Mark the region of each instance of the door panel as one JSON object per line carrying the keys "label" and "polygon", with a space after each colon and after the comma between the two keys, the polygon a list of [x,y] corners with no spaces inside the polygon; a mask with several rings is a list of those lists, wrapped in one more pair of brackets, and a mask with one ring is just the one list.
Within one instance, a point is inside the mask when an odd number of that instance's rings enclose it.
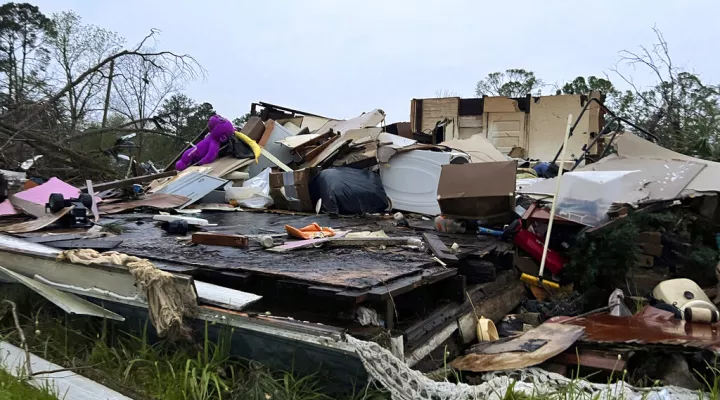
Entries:
{"label": "door panel", "polygon": [[516,146],[526,148],[525,139],[526,136],[525,127],[526,114],[522,112],[509,112],[507,113],[488,113],[488,140],[500,151],[505,154],[509,153],[512,148]]}

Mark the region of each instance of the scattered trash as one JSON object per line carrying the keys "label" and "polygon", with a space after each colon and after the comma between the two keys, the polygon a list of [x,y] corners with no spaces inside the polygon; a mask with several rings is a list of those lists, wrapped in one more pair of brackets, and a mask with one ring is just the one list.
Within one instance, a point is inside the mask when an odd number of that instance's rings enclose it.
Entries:
{"label": "scattered trash", "polygon": [[[592,152],[589,144],[575,163],[561,153],[585,138],[561,138],[563,121],[552,121],[553,141],[563,139],[562,151],[537,160],[538,151],[513,136],[500,138],[496,113],[511,113],[530,138],[538,127],[528,128],[530,107],[549,100],[489,98],[447,100],[465,108],[457,117],[417,113],[429,105],[415,100],[410,123],[384,124],[385,113],[378,109],[348,120],[337,120],[266,103],[253,103],[252,115],[239,132],[220,116],[212,117],[206,130],[162,172],[128,171],[127,178],[75,187],[55,177],[36,177],[30,172],[0,171],[0,253],[11,271],[63,292],[68,291],[98,300],[142,307],[145,296],[121,261],[117,272],[55,260],[61,250],[93,250],[157,260],[167,289],[195,287],[198,297],[192,318],[260,330],[284,342],[290,336],[294,345],[325,343],[343,332],[384,344],[409,367],[438,369],[438,360],[454,360],[449,365],[465,372],[509,371],[537,365],[564,373],[576,367],[615,372],[642,364],[634,355],[651,352],[655,344],[674,351],[666,357],[682,386],[696,386],[689,371],[707,360],[705,350],[720,351],[714,334],[720,314],[710,298],[720,298],[717,219],[717,164],[673,153],[633,135],[619,134],[604,143],[615,151]],[[454,344],[442,358],[434,354],[452,338]],[[294,318],[298,306],[307,311],[309,323]],[[617,345],[621,359],[597,343]],[[234,287],[251,288],[258,294],[239,292]],[[272,314],[260,307],[273,304]]]}
{"label": "scattered trash", "polygon": [[355,311],[355,316],[357,320],[360,325],[365,326],[382,326],[379,319],[378,314],[375,310],[365,307],[357,307]]}
{"label": "scattered trash", "polygon": [[335,232],[330,228],[326,227],[322,227],[316,223],[313,223],[309,225],[302,228],[295,228],[289,225],[285,225],[285,230],[287,231],[288,235],[300,239],[305,239],[303,240],[322,238],[331,237],[335,236]]}

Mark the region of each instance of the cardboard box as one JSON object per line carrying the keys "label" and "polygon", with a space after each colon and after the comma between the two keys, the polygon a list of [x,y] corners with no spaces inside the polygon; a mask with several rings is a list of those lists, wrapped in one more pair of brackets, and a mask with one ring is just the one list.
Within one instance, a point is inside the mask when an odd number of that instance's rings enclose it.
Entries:
{"label": "cardboard box", "polygon": [[438,186],[438,202],[443,215],[455,218],[481,220],[491,223],[498,222],[504,222],[514,216],[516,175],[517,166],[516,161],[504,161],[502,162],[487,162],[443,165]]}
{"label": "cardboard box", "polygon": [[265,126],[261,118],[257,116],[251,116],[242,128],[241,132],[257,142],[259,141],[265,131]]}
{"label": "cardboard box", "polygon": [[270,175],[270,194],[274,202],[276,208],[293,211],[308,212],[314,211],[315,204],[313,204],[310,196],[309,185],[312,180],[320,171],[320,167],[312,167],[289,172],[272,172]]}

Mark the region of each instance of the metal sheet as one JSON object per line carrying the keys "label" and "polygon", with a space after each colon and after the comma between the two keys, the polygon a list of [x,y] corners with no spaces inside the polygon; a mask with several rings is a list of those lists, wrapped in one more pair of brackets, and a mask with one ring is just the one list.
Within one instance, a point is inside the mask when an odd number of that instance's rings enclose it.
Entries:
{"label": "metal sheet", "polygon": [[13,279],[19,283],[23,284],[42,296],[68,313],[73,314],[93,316],[120,321],[125,321],[123,317],[70,293],[63,292],[37,281],[14,272],[0,266],[0,271]]}
{"label": "metal sheet", "polygon": [[[584,328],[578,326],[546,323],[512,340],[502,343],[492,343],[483,348],[480,353],[474,353],[458,358],[451,363],[452,367],[460,370],[478,372],[508,370],[513,370],[537,365],[563,352],[582,336]],[[538,340],[547,342],[534,351],[528,352],[529,344],[539,344]]]}
{"label": "metal sheet", "polygon": [[[30,384],[39,388],[49,388],[52,393],[57,393],[63,400],[94,400],[98,399],[109,400],[131,400],[131,399],[81,375],[63,368],[33,354],[29,354],[31,371],[60,371],[54,373],[35,375],[28,380]],[[26,380],[25,371],[26,355],[24,350],[6,342],[0,342],[0,353],[3,357],[3,367],[9,374]]]}
{"label": "metal sheet", "polygon": [[219,187],[228,182],[227,180],[215,177],[202,173],[195,172],[177,179],[163,188],[157,191],[158,193],[173,194],[188,197],[190,200],[177,208],[181,209],[196,202],[209,193]]}
{"label": "metal sheet", "polygon": [[[611,156],[598,162],[565,174],[563,181],[574,174],[586,171],[637,171],[627,175],[622,179],[622,183],[629,183],[628,190],[621,190],[616,202],[635,204],[649,201],[670,200],[678,197],[685,187],[706,167],[702,164],[685,161],[641,158],[628,158]],[[554,178],[541,181],[523,188],[519,192],[527,194],[553,195],[556,183]]]}
{"label": "metal sheet", "polygon": [[[586,342],[650,344],[675,345],[710,350],[720,355],[720,335],[718,324],[688,323],[682,320],[675,319],[672,313],[648,306],[639,313],[630,317],[615,317],[606,313],[591,316],[567,322],[567,325],[575,325],[585,328],[585,333],[581,339]],[[547,322],[559,322],[567,317],[554,317]]]}
{"label": "metal sheet", "polygon": [[716,191],[720,191],[720,182],[717,178],[720,173],[720,163],[699,159],[681,154],[662,147],[632,134],[624,134],[618,136],[614,143],[620,156],[627,157],[638,157],[655,158],[669,160],[685,160],[706,165],[706,166],[687,186],[686,190],[699,192]]}
{"label": "metal sheet", "polygon": [[263,297],[254,294],[240,291],[195,280],[194,283],[199,298],[199,302],[222,307],[233,310],[240,311],[244,309],[253,303],[261,299]]}

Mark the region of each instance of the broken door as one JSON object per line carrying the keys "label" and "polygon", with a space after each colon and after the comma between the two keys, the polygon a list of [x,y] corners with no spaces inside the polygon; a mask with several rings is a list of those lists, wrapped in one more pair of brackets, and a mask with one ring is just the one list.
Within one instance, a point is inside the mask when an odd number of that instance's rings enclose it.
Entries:
{"label": "broken door", "polygon": [[488,140],[499,150],[505,154],[509,153],[512,148],[516,146],[522,148],[526,148],[526,114],[523,112],[492,112],[488,114]]}

